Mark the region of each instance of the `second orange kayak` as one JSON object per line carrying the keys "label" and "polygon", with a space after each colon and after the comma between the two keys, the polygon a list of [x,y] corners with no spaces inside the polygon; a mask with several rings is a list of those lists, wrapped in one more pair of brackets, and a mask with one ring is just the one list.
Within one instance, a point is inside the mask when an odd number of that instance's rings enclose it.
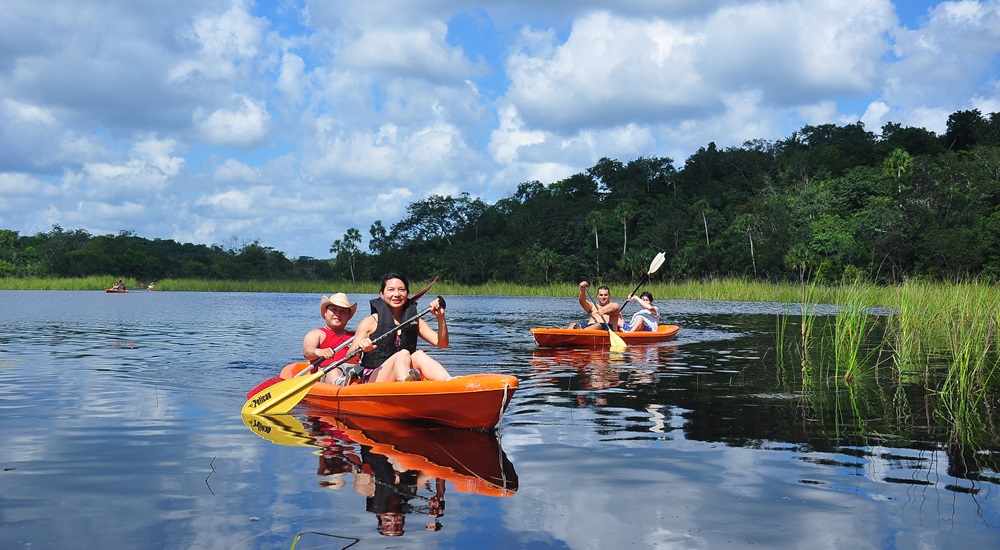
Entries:
{"label": "second orange kayak", "polygon": [[[566,347],[570,346],[591,347],[609,347],[610,339],[607,329],[591,330],[560,328],[533,328],[529,330],[539,346]],[[658,343],[673,340],[680,329],[678,325],[660,325],[657,331],[614,332],[628,344]]]}

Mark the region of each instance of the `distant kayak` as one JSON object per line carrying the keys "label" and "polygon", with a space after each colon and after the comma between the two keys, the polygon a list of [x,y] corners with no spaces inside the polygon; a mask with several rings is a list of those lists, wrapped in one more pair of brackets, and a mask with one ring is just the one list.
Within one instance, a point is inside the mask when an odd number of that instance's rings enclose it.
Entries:
{"label": "distant kayak", "polygon": [[[498,374],[469,374],[445,381],[376,382],[341,386],[325,382],[315,382],[303,400],[311,405],[336,414],[349,414],[397,420],[416,420],[469,429],[492,429],[498,425],[518,386],[518,380],[514,376]],[[295,362],[281,369],[280,378],[292,378],[299,371],[309,366],[308,362]]]}
{"label": "distant kayak", "polygon": [[[584,346],[589,347],[608,347],[610,343],[610,338],[607,330],[556,328],[532,328],[530,331],[538,345],[552,347]],[[614,331],[620,337],[628,344],[658,343],[673,340],[680,329],[678,325],[659,325],[657,331],[640,331],[626,332]]]}

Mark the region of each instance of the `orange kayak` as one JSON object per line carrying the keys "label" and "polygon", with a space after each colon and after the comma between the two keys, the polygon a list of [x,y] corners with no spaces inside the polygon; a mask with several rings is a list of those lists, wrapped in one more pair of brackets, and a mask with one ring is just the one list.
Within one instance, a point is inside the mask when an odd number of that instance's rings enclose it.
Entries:
{"label": "orange kayak", "polygon": [[[340,386],[325,382],[316,382],[303,400],[313,406],[337,415],[348,414],[396,420],[416,420],[469,429],[492,429],[498,425],[518,385],[517,377],[501,374],[471,374],[457,377],[448,381],[383,382]],[[295,362],[281,369],[280,377],[286,380],[310,365],[306,362]]]}
{"label": "orange kayak", "polygon": [[116,289],[108,288],[104,290],[107,293],[129,293],[128,289]]}
{"label": "orange kayak", "polygon": [[[582,346],[591,347],[609,347],[610,339],[607,329],[589,330],[561,328],[533,328],[529,330],[539,346],[553,347]],[[680,329],[678,325],[660,325],[657,331],[614,332],[628,344],[658,343],[673,340]]]}

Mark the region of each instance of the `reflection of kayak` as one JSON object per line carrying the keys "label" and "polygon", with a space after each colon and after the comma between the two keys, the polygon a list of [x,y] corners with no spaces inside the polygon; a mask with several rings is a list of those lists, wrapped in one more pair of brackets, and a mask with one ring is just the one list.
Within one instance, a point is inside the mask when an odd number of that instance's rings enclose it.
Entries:
{"label": "reflection of kayak", "polygon": [[342,417],[309,411],[310,417],[316,419],[361,445],[369,446],[373,452],[395,459],[405,470],[417,470],[431,477],[442,478],[452,482],[459,491],[499,497],[512,495],[518,489],[518,480],[512,464],[503,452],[496,434],[484,432],[358,416]]}
{"label": "reflection of kayak", "polygon": [[[398,420],[421,420],[460,428],[479,429],[492,429],[498,424],[518,385],[518,380],[515,376],[496,374],[474,374],[457,377],[448,381],[381,382],[341,386],[323,382],[314,383],[303,400],[315,406],[331,413],[358,415]],[[286,380],[299,371],[309,366],[305,361],[286,365],[279,375]]]}
{"label": "reflection of kayak", "polygon": [[308,412],[311,423],[309,432],[298,418],[288,414],[267,416],[243,415],[244,423],[262,438],[280,445],[325,448],[339,445],[346,440],[369,447],[373,452],[396,460],[403,469],[420,471],[428,476],[447,480],[453,483],[456,490],[490,496],[508,496],[516,492],[518,485],[517,475],[512,464],[504,453],[496,434],[478,431],[357,416],[338,418],[326,412],[312,410]]}
{"label": "reflection of kayak", "polygon": [[109,288],[104,290],[107,293],[127,293],[130,291],[127,289],[117,289]]}
{"label": "reflection of kayak", "polygon": [[[588,330],[561,328],[533,328],[529,330],[539,345],[552,347],[567,346],[609,347],[610,343],[610,338],[607,330],[602,329],[594,330]],[[614,332],[628,344],[636,344],[664,342],[673,340],[680,328],[676,325],[660,325],[657,331]]]}

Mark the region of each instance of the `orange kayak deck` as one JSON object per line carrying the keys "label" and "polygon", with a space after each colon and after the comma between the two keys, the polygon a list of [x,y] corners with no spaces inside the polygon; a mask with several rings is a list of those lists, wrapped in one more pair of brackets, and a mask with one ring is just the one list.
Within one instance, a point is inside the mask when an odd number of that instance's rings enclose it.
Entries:
{"label": "orange kayak deck", "polygon": [[[316,382],[303,400],[313,406],[336,415],[346,414],[397,420],[415,420],[468,429],[493,429],[499,424],[503,414],[518,387],[518,380],[514,376],[498,374],[470,374],[443,381],[379,382],[341,386],[325,382]],[[281,378],[288,379],[310,364],[305,362],[296,362],[285,366],[280,373]]]}
{"label": "orange kayak deck", "polygon": [[[587,330],[563,328],[531,328],[530,332],[539,346],[552,347],[566,347],[570,346],[591,347],[610,347],[610,338],[607,330]],[[629,345],[634,344],[657,343],[673,340],[680,329],[678,325],[659,325],[657,331],[614,332],[619,336]]]}

